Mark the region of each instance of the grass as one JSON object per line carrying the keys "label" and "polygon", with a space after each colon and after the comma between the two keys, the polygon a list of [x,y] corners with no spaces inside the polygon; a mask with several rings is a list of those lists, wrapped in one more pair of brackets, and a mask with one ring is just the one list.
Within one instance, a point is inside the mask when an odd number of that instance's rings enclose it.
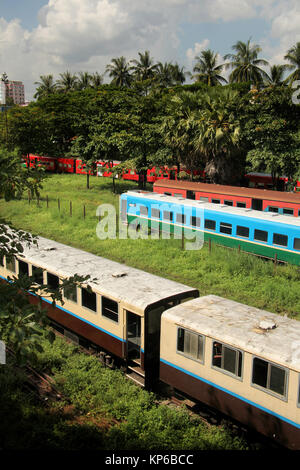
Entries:
{"label": "grass", "polygon": [[[112,194],[112,180],[108,178],[90,178],[91,189],[87,190],[85,177],[81,175],[51,175],[45,180],[39,204],[34,200],[29,204],[28,199],[6,202],[0,199],[0,212],[8,223],[31,232],[111,259],[191,286],[199,289],[200,295],[215,294],[262,309],[300,319],[300,268],[290,265],[275,265],[251,255],[213,245],[211,253],[206,244],[201,250],[195,251],[181,250],[181,240],[125,239],[112,239],[100,240],[97,236],[96,231],[98,220],[96,209],[101,204],[112,204],[118,213],[119,195],[124,191],[137,187],[134,182],[116,181],[116,194]],[[70,216],[70,201],[72,201],[72,216]],[[58,207],[58,197],[60,201],[60,211]],[[48,209],[46,202],[48,196]]]}
{"label": "grass", "polygon": [[43,352],[38,354],[35,367],[41,372],[46,370],[53,377],[56,389],[61,393],[61,399],[57,401],[44,401],[48,406],[40,402],[34,392],[29,392],[26,388],[26,377],[22,371],[16,371],[11,363],[0,367],[0,441],[2,450],[38,449],[59,450],[103,450],[115,452],[119,450],[244,450],[259,446],[255,441],[251,444],[223,426],[212,425],[208,426],[196,416],[191,416],[186,409],[170,407],[158,403],[155,395],[136,386],[118,371],[113,371],[103,367],[96,358],[81,353],[76,346],[69,344],[57,337],[52,345],[42,338]]}

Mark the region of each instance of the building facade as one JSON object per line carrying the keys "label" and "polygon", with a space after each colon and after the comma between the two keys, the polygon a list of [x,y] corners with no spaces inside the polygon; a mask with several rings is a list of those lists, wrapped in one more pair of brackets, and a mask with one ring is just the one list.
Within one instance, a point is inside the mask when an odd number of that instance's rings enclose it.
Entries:
{"label": "building facade", "polygon": [[19,104],[20,105],[25,103],[25,93],[24,86],[23,82],[19,81],[8,81],[5,86],[6,86],[6,98],[11,98],[15,104]]}

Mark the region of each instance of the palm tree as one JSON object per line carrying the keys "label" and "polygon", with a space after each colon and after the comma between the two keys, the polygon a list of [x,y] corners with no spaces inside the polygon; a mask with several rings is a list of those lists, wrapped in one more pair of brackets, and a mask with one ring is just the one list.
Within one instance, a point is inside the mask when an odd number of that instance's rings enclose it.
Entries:
{"label": "palm tree", "polygon": [[106,66],[106,71],[112,79],[111,83],[120,86],[130,87],[132,81],[132,77],[130,73],[130,67],[124,56],[120,56],[122,57],[112,59],[110,64]]}
{"label": "palm tree", "polygon": [[206,85],[214,86],[218,84],[227,83],[227,80],[220,74],[224,68],[224,64],[217,65],[218,59],[218,54],[209,49],[202,51],[200,56],[196,56],[195,58],[197,62],[193,69],[193,71],[197,73],[191,76],[198,82],[202,82],[208,84]]}
{"label": "palm tree", "polygon": [[289,66],[284,64],[279,64],[281,65],[274,65],[270,67],[269,79],[265,81],[266,85],[282,85],[284,82],[284,75],[285,71],[289,68]]}
{"label": "palm tree", "polygon": [[75,90],[77,85],[78,79],[76,75],[68,71],[67,71],[59,75],[61,77],[57,82],[57,86],[59,91],[66,93],[70,91]]}
{"label": "palm tree", "polygon": [[91,83],[91,75],[87,72],[79,72],[79,76],[76,84],[76,88],[80,90],[83,90],[89,88]]}
{"label": "palm tree", "polygon": [[140,60],[131,60],[131,63],[136,64],[131,68],[133,71],[134,75],[136,79],[141,81],[150,79],[154,77],[155,73],[157,70],[157,64],[154,64],[153,60],[150,56],[150,55],[149,51],[145,51],[145,53],[138,53]]}
{"label": "palm tree", "polygon": [[172,86],[174,82],[172,64],[167,62],[163,63],[159,62],[157,65],[157,70],[155,76],[155,81],[157,81],[159,85],[163,87],[167,87]]}
{"label": "palm tree", "polygon": [[175,84],[181,85],[185,82],[186,78],[186,74],[184,71],[184,67],[180,67],[177,62],[173,65],[174,64],[170,64],[172,72],[173,82],[174,80]]}
{"label": "palm tree", "polygon": [[297,68],[287,77],[287,82],[291,83],[296,80],[300,80],[300,42],[297,42],[295,46],[288,50],[286,55],[283,57],[291,64],[287,66],[290,70],[291,69]]}
{"label": "palm tree", "polygon": [[55,92],[57,88],[57,86],[55,82],[54,83],[53,75],[49,74],[51,75],[41,75],[40,77],[40,81],[34,82],[35,85],[38,85],[34,98],[38,99],[42,97],[47,96]]}
{"label": "palm tree", "polygon": [[229,77],[230,82],[250,82],[253,84],[258,85],[262,83],[263,79],[268,80],[269,78],[268,74],[258,66],[267,66],[268,62],[264,59],[259,59],[258,55],[261,51],[261,47],[258,45],[249,43],[251,38],[246,43],[239,41],[231,47],[236,51],[236,54],[228,54],[224,56],[224,60],[230,59],[231,61],[225,67],[233,69]]}
{"label": "palm tree", "polygon": [[99,74],[100,73],[96,72],[92,74],[90,80],[91,86],[92,88],[96,88],[102,85],[103,83],[103,75]]}

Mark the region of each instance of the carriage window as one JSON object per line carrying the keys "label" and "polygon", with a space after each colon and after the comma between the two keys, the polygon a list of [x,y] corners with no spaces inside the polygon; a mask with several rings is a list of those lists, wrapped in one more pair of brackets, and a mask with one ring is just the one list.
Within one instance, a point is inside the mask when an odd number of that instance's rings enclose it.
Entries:
{"label": "carriage window", "polygon": [[181,224],[185,224],[186,222],[186,216],[182,214],[176,214],[176,222]]}
{"label": "carriage window", "polygon": [[300,250],[300,238],[295,238],[294,241],[294,249],[299,250]]}
{"label": "carriage window", "polygon": [[177,351],[182,353],[187,356],[191,358],[199,361],[203,363],[204,345],[204,337],[195,333],[189,331],[182,328],[178,328],[177,339]]}
{"label": "carriage window", "polygon": [[255,228],[254,235],[254,239],[260,241],[267,242],[268,238],[268,232],[256,229]]}
{"label": "carriage window", "polygon": [[89,291],[85,288],[81,288],[82,296],[82,306],[94,311],[95,312],[97,311],[96,298],[96,293]]}
{"label": "carriage window", "polygon": [[173,212],[167,211],[163,211],[163,219],[168,221],[172,221],[173,217]]}
{"label": "carriage window", "polygon": [[249,238],[249,228],[247,227],[241,226],[237,226],[236,232],[237,236],[246,237],[244,238]]}
{"label": "carriage window", "polygon": [[209,202],[209,198],[207,197],[200,197],[199,200],[205,202]]}
{"label": "carriage window", "polygon": [[233,201],[229,200],[224,200],[224,204],[229,206],[233,206]]}
{"label": "carriage window", "polygon": [[274,233],[273,236],[273,244],[277,245],[284,246],[286,247],[288,243],[288,236],[280,234]]}
{"label": "carriage window", "polygon": [[151,211],[151,216],[155,218],[159,218],[158,219],[160,218],[160,213],[159,209],[152,208]]}
{"label": "carriage window", "polygon": [[35,283],[41,285],[44,283],[43,278],[43,269],[33,265],[32,268],[32,276],[34,280]]}
{"label": "carriage window", "polygon": [[201,223],[200,217],[191,216],[190,221],[191,226],[198,227],[200,227]]}
{"label": "carriage window", "polygon": [[29,276],[29,270],[28,263],[27,263],[23,261],[19,260],[19,275],[24,275]]}
{"label": "carriage window", "polygon": [[254,358],[253,362],[252,383],[259,386],[283,396],[285,396],[287,392],[287,371],[280,367],[258,358]]}
{"label": "carriage window", "polygon": [[69,286],[64,288],[64,296],[66,299],[71,301],[77,303],[77,286],[75,285]]}
{"label": "carriage window", "polygon": [[118,304],[117,302],[103,296],[102,297],[102,316],[104,316],[116,322],[118,322]]}
{"label": "carriage window", "polygon": [[168,196],[172,196],[172,193],[168,192],[164,192],[164,194]]}
{"label": "carriage window", "polygon": [[211,202],[215,204],[220,204],[220,200],[218,199],[212,199]]}
{"label": "carriage window", "polygon": [[215,341],[213,344],[213,354],[212,365],[216,367],[220,368],[240,378],[242,374],[242,352],[233,348],[227,346],[219,342]]}
{"label": "carriage window", "polygon": [[184,196],[180,193],[174,193],[174,197],[182,197]]}
{"label": "carriage window", "polygon": [[215,230],[216,228],[216,222],[214,220],[206,219],[205,220],[205,228],[209,229],[210,230]]}
{"label": "carriage window", "polygon": [[10,259],[6,259],[6,269],[10,271],[15,273],[16,271],[16,264],[15,259],[14,257]]}
{"label": "carriage window", "polygon": [[271,212],[278,213],[279,209],[280,208],[276,207],[270,206],[269,208],[269,212]]}
{"label": "carriage window", "polygon": [[232,224],[221,222],[220,225],[220,232],[222,233],[231,234],[232,232]]}
{"label": "carriage window", "polygon": [[246,208],[246,203],[241,202],[237,202],[237,207],[244,208]]}
{"label": "carriage window", "polygon": [[141,204],[140,209],[140,215],[143,215],[148,216],[148,208],[146,206],[142,206]]}
{"label": "carriage window", "polygon": [[294,213],[294,210],[292,209],[287,208],[283,208],[283,214],[288,215],[292,215],[293,217]]}
{"label": "carriage window", "polygon": [[52,288],[53,289],[58,289],[59,285],[59,277],[55,275],[48,272],[47,273],[47,282],[48,286]]}

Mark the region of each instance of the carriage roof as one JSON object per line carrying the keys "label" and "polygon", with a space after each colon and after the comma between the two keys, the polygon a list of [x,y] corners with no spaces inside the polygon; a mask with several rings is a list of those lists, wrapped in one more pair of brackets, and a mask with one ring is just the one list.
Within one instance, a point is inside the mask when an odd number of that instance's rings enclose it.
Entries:
{"label": "carriage roof", "polygon": [[168,310],[163,313],[163,318],[169,320],[177,325],[210,337],[242,350],[277,363],[300,371],[300,322],[281,315],[262,310],[214,295],[207,295],[179,305]]}
{"label": "carriage roof", "polygon": [[97,280],[88,283],[94,291],[113,298],[118,301],[123,301],[144,311],[148,306],[156,303],[163,299],[165,299],[182,294],[186,294],[190,292],[194,296],[198,291],[193,288],[174,281],[163,278],[107,259],[42,237],[37,237],[38,246],[24,247],[23,255],[28,261],[62,277],[70,277],[76,274],[83,276],[89,275]]}

